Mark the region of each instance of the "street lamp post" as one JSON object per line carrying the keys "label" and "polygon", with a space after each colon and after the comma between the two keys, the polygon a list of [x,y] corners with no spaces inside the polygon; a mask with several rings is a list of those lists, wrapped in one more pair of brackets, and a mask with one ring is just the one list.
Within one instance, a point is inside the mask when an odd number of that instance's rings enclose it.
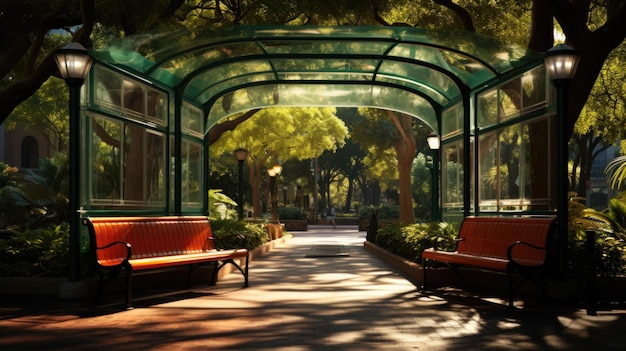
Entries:
{"label": "street lamp post", "polygon": [[243,194],[243,162],[247,159],[248,155],[248,150],[241,148],[239,148],[234,151],[235,156],[238,161],[238,217],[240,221],[243,220],[244,199]]}
{"label": "street lamp post", "polygon": [[[76,285],[80,280],[80,164],[80,89],[91,68],[92,60],[87,51],[81,44],[73,42],[58,50],[56,57],[56,61],[59,71],[69,88],[69,163],[70,167],[69,180],[70,237],[69,242],[70,267],[69,280],[70,285]],[[83,292],[75,290],[71,287],[62,288],[61,297],[73,298],[82,297]]]}
{"label": "street lamp post", "polygon": [[278,213],[278,207],[277,186],[276,179],[282,171],[282,166],[277,162],[275,165],[267,170],[268,174],[270,178],[270,185],[271,207],[271,217],[270,222],[274,224],[279,224]]}
{"label": "street lamp post", "polygon": [[432,131],[427,137],[427,142],[432,152],[433,164],[431,169],[432,187],[431,191],[432,199],[432,221],[440,221],[439,204],[439,161],[440,139],[439,135]]}
{"label": "street lamp post", "polygon": [[556,123],[557,137],[557,158],[556,162],[557,168],[556,177],[557,189],[557,221],[558,229],[557,236],[558,258],[558,271],[561,277],[565,277],[567,270],[568,230],[568,192],[569,184],[567,167],[568,155],[567,122],[567,90],[571,80],[575,73],[579,62],[579,57],[576,51],[567,45],[561,44],[552,48],[545,53],[544,60],[545,66],[556,88],[557,98],[557,119]]}

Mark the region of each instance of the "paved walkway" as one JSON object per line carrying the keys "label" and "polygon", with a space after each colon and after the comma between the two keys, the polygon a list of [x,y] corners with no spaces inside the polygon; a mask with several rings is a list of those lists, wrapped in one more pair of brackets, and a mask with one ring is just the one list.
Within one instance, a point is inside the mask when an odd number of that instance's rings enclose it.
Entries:
{"label": "paved walkway", "polygon": [[623,350],[626,344],[626,310],[600,311],[597,316],[587,316],[584,309],[568,309],[544,304],[509,313],[501,297],[474,296],[457,289],[438,289],[424,294],[384,263],[363,249],[364,233],[352,228],[340,227],[336,229],[320,227],[306,232],[295,232],[294,237],[251,263],[249,288],[241,289],[242,277],[237,273],[230,274],[215,286],[203,286],[136,301],[136,309],[125,311],[120,309],[121,305],[97,307],[66,303],[43,307],[36,301],[33,308],[2,305],[0,320],[0,350],[179,350],[498,350]]}

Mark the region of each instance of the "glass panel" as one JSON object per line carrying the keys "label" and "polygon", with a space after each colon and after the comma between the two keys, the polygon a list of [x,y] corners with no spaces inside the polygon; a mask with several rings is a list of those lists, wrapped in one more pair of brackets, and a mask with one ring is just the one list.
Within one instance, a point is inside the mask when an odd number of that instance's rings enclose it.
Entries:
{"label": "glass panel", "polygon": [[463,110],[463,106],[460,102],[452,107],[442,112],[442,133],[444,138],[448,138],[452,136],[457,135],[463,132],[464,122]]}
{"label": "glass panel", "polygon": [[297,40],[294,37],[283,40],[263,40],[261,43],[265,49],[270,54],[329,54],[338,53],[342,54],[349,53],[357,53],[365,55],[369,54],[373,55],[385,52],[390,45],[390,42],[364,41],[360,41],[356,37],[355,40],[343,40],[337,41],[330,37],[325,37],[324,40]]}
{"label": "glass panel", "polygon": [[144,91],[143,86],[133,81],[125,79],[122,84],[123,96],[123,100],[122,105],[125,110],[130,110],[130,113],[136,113],[134,114],[144,115]]}
{"label": "glass panel", "polygon": [[237,77],[250,75],[254,73],[273,73],[274,71],[268,61],[260,60],[253,60],[255,61],[250,61],[235,63],[231,63],[226,65],[222,65],[212,69],[208,70],[194,80],[194,85],[206,85],[210,86]]}
{"label": "glass panel", "polygon": [[159,121],[162,125],[165,120],[167,115],[167,111],[166,106],[167,106],[166,99],[166,94],[162,92],[151,89],[147,89],[147,117],[153,120]]}
{"label": "glass panel", "polygon": [[499,149],[499,170],[498,174],[499,180],[499,198],[503,200],[508,199],[520,199],[520,190],[519,192],[521,178],[520,171],[520,158],[522,138],[523,135],[520,132],[520,125],[514,125],[503,129],[499,133],[499,140],[500,144]]}
{"label": "glass panel", "polygon": [[520,115],[522,97],[521,96],[521,81],[518,79],[514,79],[500,86],[499,99],[499,103],[500,121],[502,121],[512,117],[516,117]]}
{"label": "glass panel", "polygon": [[[195,89],[198,86],[194,80],[194,86],[192,87],[197,91],[195,93],[190,91],[192,99],[203,101],[210,99],[219,94],[231,88],[257,82],[271,81],[275,80],[275,73],[266,73],[264,74],[253,74],[237,77],[209,86],[205,85],[200,89]],[[232,92],[227,94],[233,94]]]}
{"label": "glass panel", "polygon": [[547,118],[542,117],[526,123],[515,124],[480,136],[479,140],[480,206],[480,211],[550,211],[551,185],[553,183],[554,165],[552,153],[554,149],[551,126]]}
{"label": "glass panel", "polygon": [[393,77],[413,88],[419,90],[439,101],[441,99],[436,95],[443,95],[448,100],[453,98],[459,96],[460,92],[455,83],[447,76],[433,69],[408,63],[389,61],[384,61],[377,73],[387,77]]}
{"label": "glass panel", "polygon": [[[157,47],[157,51],[153,53],[156,56],[169,59],[165,60],[161,68],[166,70],[172,73],[170,80],[175,76],[179,79],[203,66],[206,67],[216,62],[229,58],[239,57],[253,55],[260,55],[264,54],[260,47],[254,42],[232,43],[221,45],[212,45],[208,47],[202,44],[202,40],[197,38],[195,43],[199,49],[191,51],[183,51],[181,47],[167,43]],[[160,72],[156,71],[152,75],[157,78]],[[172,81],[172,86],[178,81]],[[217,39],[213,36],[212,40]]]}
{"label": "glass panel", "polygon": [[522,107],[525,112],[536,108],[545,106],[547,101],[546,71],[544,65],[542,65],[529,72],[527,72],[521,77],[522,81],[523,97],[523,105]]}
{"label": "glass panel", "polygon": [[94,75],[95,79],[95,103],[103,107],[117,111],[121,110],[121,95],[122,80],[120,75],[99,65],[95,65],[95,71]]}
{"label": "glass panel", "polygon": [[160,206],[164,206],[166,198],[165,167],[165,139],[164,135],[147,131],[146,155],[145,174],[146,179],[144,183],[145,187],[144,192],[148,207]]}
{"label": "glass panel", "polygon": [[279,102],[283,106],[342,106],[386,108],[405,113],[418,117],[432,128],[437,130],[438,122],[431,104],[423,98],[410,92],[392,88],[366,85],[355,85],[339,84],[335,85],[319,84],[310,84],[306,85],[294,84],[292,85],[266,85],[237,90],[231,94],[220,97],[212,107],[210,111],[206,128],[210,128],[222,118],[231,114],[246,111],[253,108],[269,107]]}
{"label": "glass panel", "polygon": [[528,141],[525,151],[525,186],[524,193],[530,201],[530,210],[544,211],[554,209],[557,205],[552,203],[554,200],[551,195],[553,192],[552,188],[555,181],[553,177],[556,173],[555,149],[556,145],[555,135],[554,131],[555,115],[551,115],[530,121],[525,129],[528,133],[526,137]]}
{"label": "glass panel", "polygon": [[498,90],[494,88],[493,90],[480,94],[477,99],[477,112],[478,126],[483,128],[488,126],[493,125],[498,122],[498,102],[497,98]]}
{"label": "glass panel", "polygon": [[202,177],[202,160],[201,145],[199,144],[188,141],[182,141],[182,198],[183,206],[186,207],[196,208],[202,205],[201,191]]}
{"label": "glass panel", "polygon": [[372,59],[338,59],[330,58],[326,59],[318,58],[312,59],[314,58],[300,59],[293,58],[289,59],[276,59],[272,60],[272,65],[275,70],[282,73],[291,72],[297,73],[322,71],[323,72],[343,72],[348,74],[367,73],[373,73],[379,65],[380,60]]}
{"label": "glass panel", "polygon": [[96,104],[104,109],[116,112],[122,111],[131,115],[156,122],[164,126],[167,115],[167,94],[158,90],[148,88],[137,82],[129,79],[125,79],[119,74],[105,68],[99,65],[95,65],[95,100]]}
{"label": "glass panel", "polygon": [[204,116],[202,110],[188,103],[183,102],[181,109],[182,127],[185,132],[193,134],[202,137],[204,132],[204,128],[203,124]]}
{"label": "glass panel", "polygon": [[99,207],[121,206],[140,209],[147,208],[161,207],[165,205],[165,140],[162,134],[147,130],[142,127],[130,125],[97,115],[91,119],[92,134],[89,161],[90,197],[89,202],[92,206]]}
{"label": "glass panel", "polygon": [[88,158],[90,166],[90,196],[89,203],[94,204],[108,203],[119,205],[121,197],[121,164],[123,150],[121,141],[122,139],[122,123],[102,117],[98,116],[91,118],[92,133],[88,133],[91,135],[91,141],[90,154]]}
{"label": "glass panel", "polygon": [[146,160],[144,148],[146,144],[145,137],[144,128],[138,126],[127,124],[125,127],[125,142],[127,146],[124,159],[123,178],[123,187],[125,204],[137,206],[143,202],[144,198],[143,186],[144,180],[143,174],[144,164]]}
{"label": "glass panel", "polygon": [[498,153],[498,135],[495,131],[491,133],[479,136],[479,153],[478,157],[480,178],[479,191],[481,211],[495,211],[497,208],[499,177],[499,161],[496,156]]}
{"label": "glass panel", "polygon": [[126,143],[126,150],[124,160],[123,179],[124,205],[133,207],[142,208],[154,205],[153,201],[160,202],[164,201],[165,182],[164,173],[164,162],[165,158],[164,149],[164,136],[147,131],[143,127],[127,124],[125,127],[126,133],[125,137]]}
{"label": "glass panel", "polygon": [[462,208],[463,204],[463,179],[464,175],[463,166],[463,152],[462,141],[450,143],[444,145],[442,150],[444,159],[442,165],[442,200],[445,208]]}

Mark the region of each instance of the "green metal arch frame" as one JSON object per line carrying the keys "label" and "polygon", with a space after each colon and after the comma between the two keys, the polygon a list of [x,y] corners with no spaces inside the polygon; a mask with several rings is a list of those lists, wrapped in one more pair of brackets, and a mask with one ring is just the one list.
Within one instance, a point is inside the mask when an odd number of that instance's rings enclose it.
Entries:
{"label": "green metal arch frame", "polygon": [[[205,146],[210,128],[221,119],[229,115],[222,116],[215,121],[209,120],[211,110],[221,97],[229,93],[253,87],[276,85],[287,86],[324,84],[328,85],[381,87],[401,90],[416,96],[432,108],[434,119],[426,119],[410,111],[403,111],[423,120],[441,136],[441,116],[446,109],[458,103],[462,104],[464,124],[463,131],[463,147],[468,151],[471,147],[472,94],[535,67],[543,60],[541,55],[529,52],[520,55],[508,45],[498,46],[490,39],[461,32],[460,38],[445,36],[440,33],[405,27],[381,27],[359,28],[352,32],[350,27],[280,27],[240,27],[224,31],[221,37],[219,31],[201,35],[196,40],[166,41],[179,36],[183,38],[190,33],[174,33],[153,36],[146,34],[134,39],[130,37],[102,51],[93,51],[92,55],[96,61],[119,70],[144,82],[168,89],[173,99],[173,122],[170,126],[175,145],[180,145],[183,138],[181,106],[186,101],[204,110],[204,130],[196,131],[204,134]],[[226,84],[211,95],[206,93],[209,88],[205,86],[195,97],[189,94],[195,79],[214,69],[242,62],[255,62],[267,62],[268,68],[262,73],[268,75],[269,79],[232,85]],[[351,69],[341,70],[331,65],[319,65],[310,71],[312,75],[319,74],[336,75],[330,80],[284,79],[275,60],[353,60],[359,63],[375,62],[375,66],[355,66],[367,68],[361,71]],[[202,60],[193,54],[216,54],[210,50],[241,44],[241,56],[211,57],[213,61],[193,66]],[[312,43],[326,43],[331,43],[331,52],[292,52],[284,51],[278,46]],[[422,70],[411,70],[412,65],[448,80],[444,86],[409,75]],[[176,213],[181,213],[181,173],[174,172],[175,193],[173,206]],[[372,43],[373,47],[357,53],[332,50],[347,47],[352,40],[361,44]],[[465,211],[470,211],[471,177],[465,177],[463,200]],[[385,63],[392,63],[385,69],[394,68],[397,62],[406,74],[391,75],[382,71]],[[257,71],[252,70],[230,77],[221,72],[226,79],[217,84],[242,77],[258,75]],[[339,80],[340,74],[351,74],[370,79],[360,80]],[[175,169],[181,169],[180,147],[175,147]],[[422,53],[403,56],[413,49],[429,48]],[[463,157],[465,168],[471,164],[470,156],[467,152]],[[191,60],[191,64],[180,71],[176,67],[185,67],[183,58]],[[247,109],[266,107],[270,105],[249,105]],[[391,105],[373,106],[394,110]],[[282,71],[288,79],[293,71]],[[449,46],[437,42],[438,37],[444,43],[454,42]],[[275,44],[276,51],[268,50],[270,44]],[[320,33],[307,33],[321,28]],[[383,49],[380,53],[374,53],[376,48]],[[320,35],[327,30],[332,35]],[[492,63],[486,57],[491,55]],[[433,62],[427,59],[435,56]],[[205,96],[199,101],[197,96]]]}
{"label": "green metal arch frame", "polygon": [[[335,75],[353,73],[361,77],[372,76],[368,81],[373,86],[385,86],[377,78],[385,76],[385,82],[398,81],[397,88],[414,94],[429,101],[434,110],[443,109],[457,101],[465,101],[464,93],[500,80],[504,76],[520,69],[527,68],[528,63],[542,59],[527,52],[520,56],[511,47],[474,33],[433,31],[410,27],[310,27],[284,26],[270,27],[252,26],[221,29],[201,33],[196,36],[183,32],[146,34],[127,38],[120,43],[112,44],[110,54],[96,52],[96,58],[148,80],[165,85],[195,105],[203,106],[207,116],[218,97],[245,87],[246,83],[238,85],[235,80],[249,75],[250,80],[261,72],[253,71],[237,74],[229,78],[235,87],[228,87],[229,80],[223,80],[215,85],[224,84],[214,95],[204,95],[209,88],[201,87],[202,92],[189,96],[189,89],[194,80],[210,70],[240,62],[266,62],[270,68],[263,74],[269,74],[274,79],[264,79],[265,84],[288,84],[276,67],[274,60],[354,60],[366,60],[377,61],[377,66],[370,71],[312,69],[309,73]],[[386,75],[380,71],[386,62],[406,64],[427,69],[446,77],[452,83],[448,88],[408,75]],[[191,67],[191,71],[181,70],[182,76],[178,76],[177,71],[188,60],[194,65],[201,61],[195,54],[214,54],[207,64]],[[219,57],[217,53],[224,49],[243,49],[234,56]],[[484,76],[468,85],[472,70],[485,72]],[[324,43],[330,43],[330,52],[310,52]],[[350,47],[350,43],[355,43],[357,49],[362,47],[365,51],[355,53],[343,51]],[[393,54],[397,49],[411,52],[415,57]],[[459,95],[450,94],[449,87],[455,84]],[[420,55],[426,57],[436,57],[433,62],[417,59]],[[330,85],[348,83],[341,80],[332,80]],[[497,55],[512,57],[509,62]],[[445,55],[459,55],[453,58],[446,59]],[[248,109],[262,107],[251,104]],[[438,129],[434,123],[430,121],[431,128]],[[414,89],[407,89],[406,85],[413,85]],[[203,100],[192,100],[201,96]],[[356,81],[348,84],[362,84]],[[301,44],[306,52],[301,52]],[[278,48],[274,52],[267,49]],[[203,133],[208,132],[208,124]],[[491,63],[485,58],[490,56]],[[385,49],[374,54],[379,49]]]}

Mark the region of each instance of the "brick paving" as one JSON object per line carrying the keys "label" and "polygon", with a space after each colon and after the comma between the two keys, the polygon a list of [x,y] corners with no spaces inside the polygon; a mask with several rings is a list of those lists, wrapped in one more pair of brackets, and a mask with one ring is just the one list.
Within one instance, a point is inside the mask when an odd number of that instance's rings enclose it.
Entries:
{"label": "brick paving", "polygon": [[[0,350],[253,350],[301,351],[322,350],[622,350],[626,344],[626,309],[600,310],[597,316],[588,316],[583,308],[545,301],[522,305],[519,311],[507,312],[504,294],[489,294],[465,291],[457,288],[443,288],[421,293],[413,284],[363,248],[365,233],[350,227],[327,228],[318,227],[305,232],[295,232],[293,237],[250,263],[250,288],[241,289],[242,277],[237,273],[229,274],[215,286],[200,285],[187,290],[151,291],[135,302],[136,309],[122,310],[122,300],[107,300],[111,304],[96,307],[87,302],[62,302],[35,297],[1,298],[0,311]],[[323,250],[323,246],[333,247],[320,256],[310,258],[312,251]]]}

